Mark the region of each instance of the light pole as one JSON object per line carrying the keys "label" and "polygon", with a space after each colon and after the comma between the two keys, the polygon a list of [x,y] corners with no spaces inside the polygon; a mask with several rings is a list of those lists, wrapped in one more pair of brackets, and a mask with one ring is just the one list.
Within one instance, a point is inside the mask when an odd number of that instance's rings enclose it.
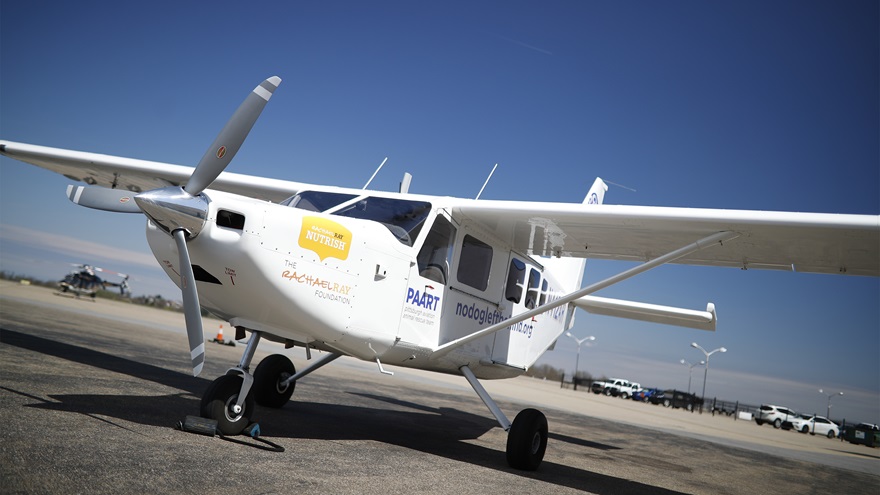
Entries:
{"label": "light pole", "polygon": [[831,403],[831,398],[835,396],[840,395],[840,396],[844,395],[843,392],[839,392],[835,394],[827,394],[822,390],[824,389],[819,389],[819,392],[827,396],[828,400],[827,405],[826,419],[827,417],[830,421],[830,410],[832,406]]}
{"label": "light pole", "polygon": [[570,332],[566,332],[565,336],[571,337],[577,344],[578,348],[576,360],[576,365],[575,372],[573,378],[573,389],[577,391],[577,378],[579,362],[579,357],[582,344],[587,341],[593,341],[596,339],[595,336],[589,336],[582,339],[577,338]]}
{"label": "light pole", "polygon": [[691,384],[692,372],[693,367],[700,365],[705,365],[706,363],[705,361],[701,361],[697,363],[692,364],[685,360],[686,359],[682,359],[681,358],[680,363],[689,367],[689,378],[688,391],[688,395],[690,395]]}
{"label": "light pole", "polygon": [[691,346],[699,350],[704,353],[705,357],[705,361],[704,378],[702,394],[701,398],[705,404],[705,390],[709,365],[709,357],[713,354],[717,352],[727,352],[727,348],[723,347],[716,349],[710,352],[708,352],[696,343],[696,342],[692,342]]}

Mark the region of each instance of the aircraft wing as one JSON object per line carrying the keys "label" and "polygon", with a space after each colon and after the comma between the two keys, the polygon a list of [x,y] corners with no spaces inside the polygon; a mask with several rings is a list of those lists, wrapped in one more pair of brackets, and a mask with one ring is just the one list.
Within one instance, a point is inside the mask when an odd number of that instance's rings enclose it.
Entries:
{"label": "aircraft wing", "polygon": [[676,261],[685,264],[783,270],[819,273],[840,273],[852,275],[880,276],[880,216],[868,215],[806,213],[614,205],[592,205],[469,200],[452,208],[454,217],[474,223],[479,228],[490,231],[522,252],[544,256],[562,256],[642,262],[670,252],[716,232],[733,231],[740,236],[719,246],[700,250]]}
{"label": "aircraft wing", "polygon": [[[0,154],[61,174],[72,180],[109,188],[113,187],[132,191],[137,193],[167,186],[185,184],[194,171],[193,167],[107,155],[5,141],[0,141]],[[280,202],[305,188],[304,184],[293,182],[224,172],[210,185],[213,189],[275,202]]]}

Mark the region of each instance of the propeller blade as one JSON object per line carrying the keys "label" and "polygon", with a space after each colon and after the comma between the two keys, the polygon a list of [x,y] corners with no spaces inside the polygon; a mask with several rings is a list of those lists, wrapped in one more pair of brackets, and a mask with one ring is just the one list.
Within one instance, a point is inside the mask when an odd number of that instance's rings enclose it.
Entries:
{"label": "propeller blade", "polygon": [[67,190],[67,197],[75,204],[86,207],[106,211],[126,213],[141,213],[140,207],[133,201],[134,193],[125,190],[117,189],[111,189],[100,187],[80,186],[68,185]]}
{"label": "propeller blade", "polygon": [[179,267],[181,279],[181,289],[183,298],[186,326],[191,355],[193,370],[193,376],[199,376],[205,360],[205,344],[198,293],[196,288],[194,276],[186,242],[184,230],[178,229],[172,233],[179,252]]}
{"label": "propeller blade", "polygon": [[280,77],[274,76],[267,79],[255,88],[246,98],[229,120],[201,160],[184,188],[186,192],[194,196],[199,194],[213,182],[227,166],[238,151],[271,96],[281,82]]}

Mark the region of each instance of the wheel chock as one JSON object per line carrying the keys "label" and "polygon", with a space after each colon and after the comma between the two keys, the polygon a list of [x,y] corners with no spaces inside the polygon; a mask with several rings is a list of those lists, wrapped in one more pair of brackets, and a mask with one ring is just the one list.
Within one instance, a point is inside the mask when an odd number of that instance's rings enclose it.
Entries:
{"label": "wheel chock", "polygon": [[178,429],[185,431],[213,437],[217,434],[217,427],[218,423],[216,420],[188,415],[183,422],[178,422]]}
{"label": "wheel chock", "polygon": [[258,423],[252,423],[244,429],[242,433],[255,439],[260,436],[261,433],[260,428]]}

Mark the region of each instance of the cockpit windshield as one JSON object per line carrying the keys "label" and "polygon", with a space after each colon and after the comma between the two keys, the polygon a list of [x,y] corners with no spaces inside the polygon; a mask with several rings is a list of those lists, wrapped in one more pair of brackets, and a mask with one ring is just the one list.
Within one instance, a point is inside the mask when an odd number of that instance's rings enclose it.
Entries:
{"label": "cockpit windshield", "polygon": [[418,235],[431,209],[431,203],[426,202],[377,197],[366,197],[331,214],[336,215],[371,220],[381,223],[403,244],[411,246]]}
{"label": "cockpit windshield", "polygon": [[355,198],[357,195],[349,194],[313,191],[303,191],[287,199],[279,204],[309,211],[323,212]]}
{"label": "cockpit windshield", "polygon": [[[375,197],[366,197],[329,214],[376,221],[382,224],[403,244],[411,246],[418,235],[431,209],[431,203],[427,202]],[[351,194],[315,191],[303,191],[281,202],[281,205],[309,211],[326,212],[357,198],[357,195]]]}

